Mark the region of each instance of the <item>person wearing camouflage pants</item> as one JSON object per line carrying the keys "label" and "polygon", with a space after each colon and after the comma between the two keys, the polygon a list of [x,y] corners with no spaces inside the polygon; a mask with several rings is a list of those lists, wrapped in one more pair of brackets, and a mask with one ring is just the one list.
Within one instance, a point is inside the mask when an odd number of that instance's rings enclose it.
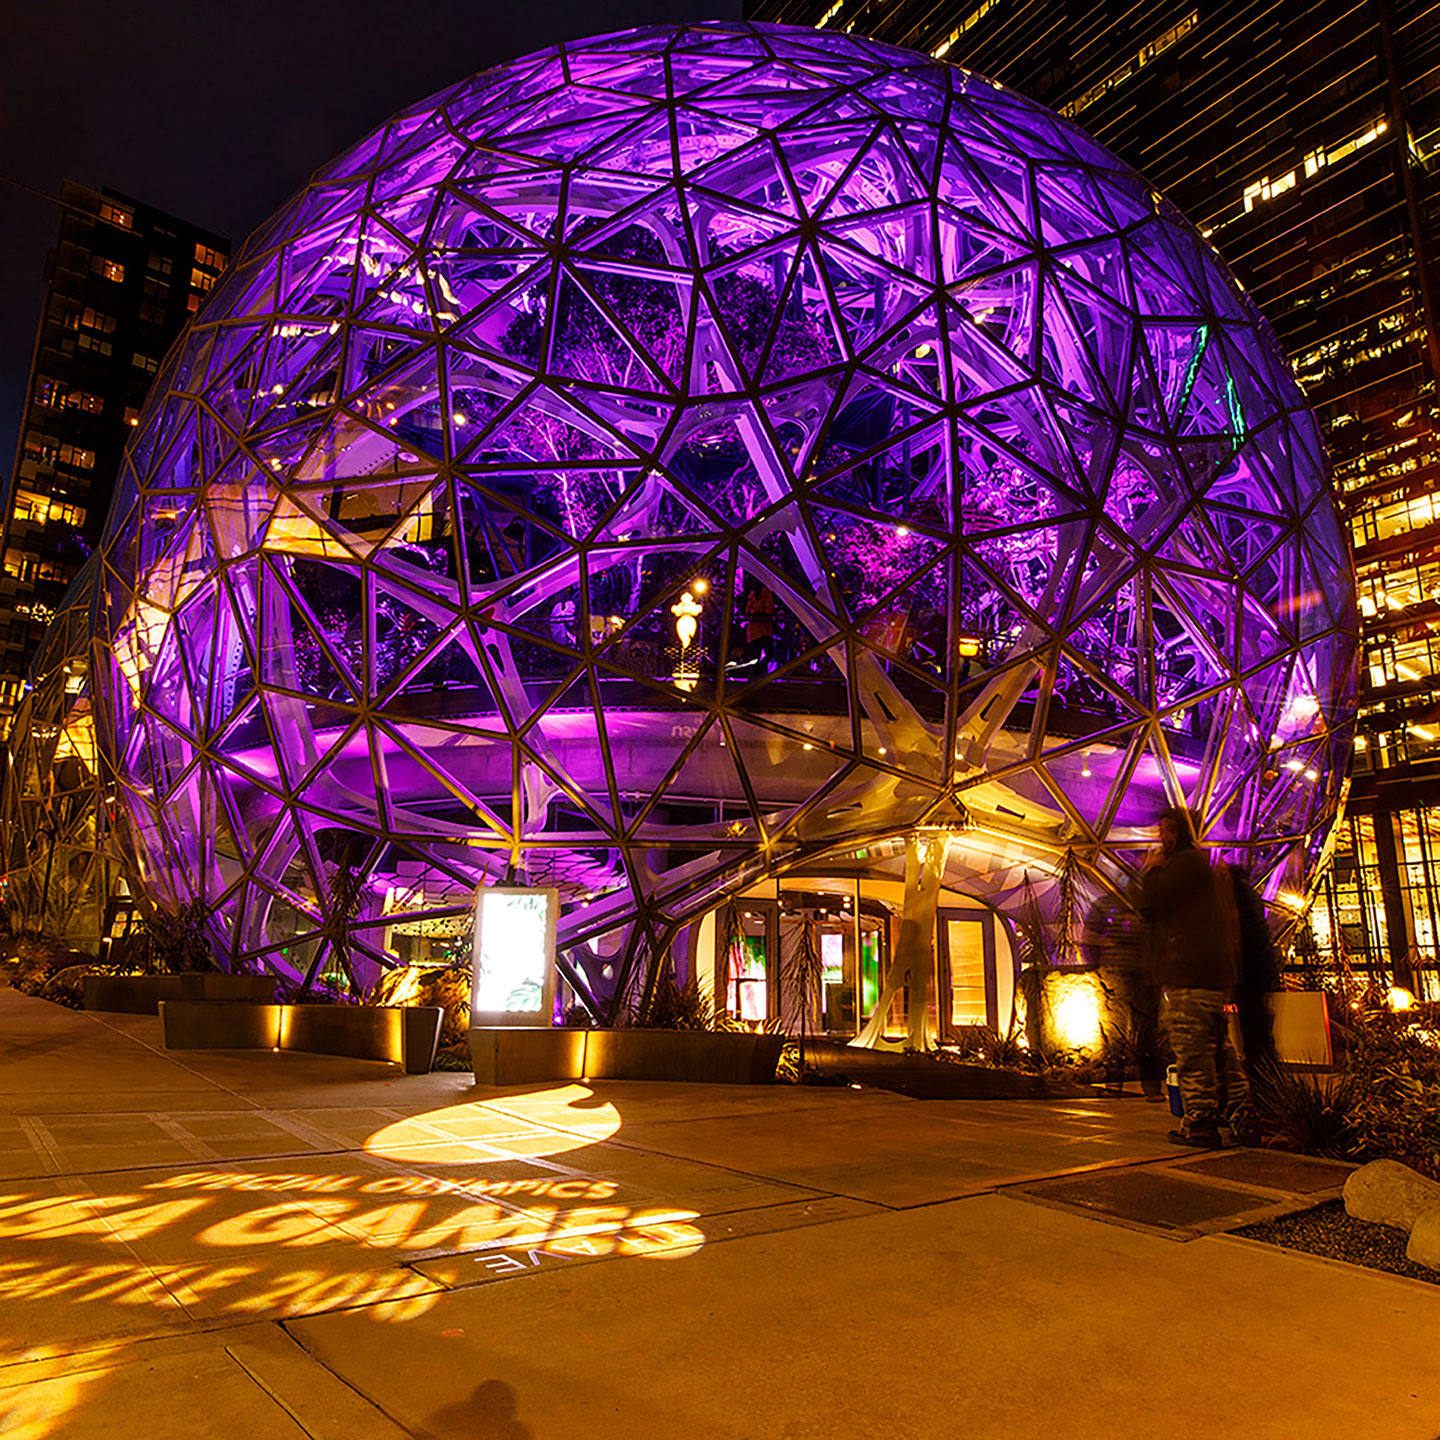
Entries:
{"label": "person wearing camouflage pants", "polygon": [[1162,812],[1157,821],[1159,845],[1148,856],[1141,874],[1141,911],[1151,928],[1153,976],[1165,993],[1161,1019],[1176,1057],[1184,1114],[1180,1128],[1169,1133],[1174,1143],[1200,1148],[1219,1148],[1223,1143],[1219,1127],[1223,1121],[1248,1129],[1249,1086],[1229,1036],[1224,1007],[1236,982],[1239,924],[1231,878],[1225,866],[1213,866],[1199,846],[1191,813],[1177,807]]}
{"label": "person wearing camouflage pants", "polygon": [[1182,1133],[1208,1136],[1224,1123],[1243,1135],[1248,1128],[1249,1084],[1242,1064],[1229,1036],[1225,991],[1175,986],[1165,992],[1161,1021],[1176,1058],[1177,1078],[1184,1109]]}

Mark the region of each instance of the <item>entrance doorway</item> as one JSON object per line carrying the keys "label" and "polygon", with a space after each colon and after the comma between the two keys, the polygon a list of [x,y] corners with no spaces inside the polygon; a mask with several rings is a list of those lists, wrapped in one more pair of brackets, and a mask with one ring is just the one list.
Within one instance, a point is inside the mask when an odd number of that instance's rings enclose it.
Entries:
{"label": "entrance doorway", "polygon": [[[697,974],[714,977],[716,1007],[754,1027],[776,1019],[786,1031],[849,1040],[858,1035],[875,1010],[898,936],[903,903],[903,883],[884,877],[833,877],[817,875],[799,881],[771,882],[739,897],[729,919],[723,908],[695,932],[706,953],[694,955]],[[938,909],[929,1003],[935,1033],[944,1043],[962,1042],[977,1027],[1004,1034],[1009,1027],[1013,1004],[1015,960],[1008,929],[995,913],[954,892],[944,890]],[[896,995],[884,1022],[887,1039],[907,1035],[909,988]],[[727,932],[739,942],[725,955]]]}
{"label": "entrance doorway", "polygon": [[939,1031],[943,1040],[960,1041],[967,1029],[982,1027],[999,1034],[1008,1028],[1013,1001],[1013,966],[1006,975],[997,964],[996,916],[988,910],[940,908],[937,915],[937,951],[938,993],[947,999],[939,1016]]}
{"label": "entrance doorway", "polygon": [[777,906],[773,901],[753,900],[743,903],[739,917],[740,944],[737,951],[726,957],[724,1009],[730,1016],[758,1026],[778,1013]]}

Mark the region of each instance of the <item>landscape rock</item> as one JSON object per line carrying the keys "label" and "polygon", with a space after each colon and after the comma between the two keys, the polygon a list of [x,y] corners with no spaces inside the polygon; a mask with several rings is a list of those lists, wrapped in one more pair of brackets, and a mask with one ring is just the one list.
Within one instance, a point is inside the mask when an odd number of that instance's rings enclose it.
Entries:
{"label": "landscape rock", "polygon": [[83,989],[84,977],[91,969],[92,965],[83,963],[66,967],[52,974],[36,993],[39,998],[73,1009],[84,1009]]}
{"label": "landscape rock", "polygon": [[84,952],[42,947],[26,941],[22,946],[12,973],[11,983],[14,989],[30,995],[42,996],[47,985],[60,973],[70,968],[96,963],[96,957]]}
{"label": "landscape rock", "polygon": [[1355,1218],[1396,1227],[1410,1231],[1422,1214],[1440,1207],[1440,1183],[1428,1179],[1410,1167],[1393,1160],[1382,1159],[1367,1164],[1352,1172],[1344,1186],[1343,1196],[1347,1213]]}
{"label": "landscape rock", "polygon": [[440,1006],[444,1012],[440,1040],[440,1051],[462,1054],[469,1063],[469,1016],[470,976],[462,967],[449,966],[430,969],[398,967],[382,975],[365,995],[365,1003],[382,1006]]}
{"label": "landscape rock", "polygon": [[1440,1204],[1421,1214],[1416,1220],[1411,1231],[1406,1253],[1407,1258],[1413,1262],[1440,1271]]}

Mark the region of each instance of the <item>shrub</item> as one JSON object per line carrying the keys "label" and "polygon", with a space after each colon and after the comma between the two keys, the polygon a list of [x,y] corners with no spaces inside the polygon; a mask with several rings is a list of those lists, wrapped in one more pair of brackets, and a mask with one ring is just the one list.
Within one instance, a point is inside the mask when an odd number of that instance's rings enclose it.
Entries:
{"label": "shrub", "polygon": [[1365,996],[1351,1026],[1343,1071],[1356,1081],[1354,1119],[1365,1153],[1399,1160],[1432,1177],[1440,1178],[1440,1051],[1435,1030],[1394,1013],[1376,993]]}
{"label": "shrub", "polygon": [[745,1029],[750,1028],[716,1007],[711,997],[702,992],[694,976],[683,987],[677,983],[672,965],[667,959],[662,965],[648,994],[641,993],[620,1017],[621,1024],[637,1028],[710,1031]]}
{"label": "shrub", "polygon": [[1255,1122],[1267,1144],[1300,1153],[1343,1159],[1357,1158],[1365,1147],[1355,1114],[1361,1089],[1355,1076],[1341,1072],[1330,1075],[1308,1075],[1276,1064],[1259,1071],[1252,1086],[1252,1104]]}
{"label": "shrub", "polygon": [[1349,1159],[1391,1158],[1440,1179],[1440,1036],[1424,1011],[1395,1014],[1381,990],[1359,985],[1348,969],[1329,975],[1327,992],[1338,1065],[1334,1075],[1309,1076],[1278,1066],[1260,1074],[1254,1088],[1256,1119],[1267,1142],[1306,1153]]}
{"label": "shrub", "polygon": [[147,969],[153,973],[174,974],[213,971],[217,969],[208,935],[203,923],[208,911],[203,901],[195,900],[175,911],[153,910],[141,919],[140,930],[144,938]]}

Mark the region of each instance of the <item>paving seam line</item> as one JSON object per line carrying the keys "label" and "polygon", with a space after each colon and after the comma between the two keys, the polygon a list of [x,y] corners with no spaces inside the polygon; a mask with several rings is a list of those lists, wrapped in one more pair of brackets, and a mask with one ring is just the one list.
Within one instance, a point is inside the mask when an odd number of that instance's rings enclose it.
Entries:
{"label": "paving seam line", "polygon": [[1155,1156],[1136,1158],[1125,1157],[1090,1162],[1077,1166],[1034,1172],[1009,1179],[982,1184],[979,1188],[908,1204],[896,1204],[840,1190],[825,1190],[709,1161],[642,1146],[637,1142],[613,1138],[591,1142],[596,1145],[606,1144],[635,1153],[653,1155],[696,1165],[740,1176],[749,1180],[810,1190],[813,1194],[865,1201],[895,1212],[914,1210],[975,1197],[982,1194],[997,1193],[1004,1189],[1096,1171],[1130,1168],[1166,1163],[1185,1157]]}
{"label": "paving seam line", "polygon": [[1204,1237],[1269,1252],[1281,1254],[1314,1262],[1322,1266],[1337,1267],[1408,1287],[1419,1287],[1432,1302],[1440,1285],[1440,1271],[1435,1281],[1429,1281],[1391,1271],[1363,1265],[1334,1256],[1328,1256],[1290,1246],[1224,1232]]}
{"label": "paving seam line", "polygon": [[258,1109],[263,1108],[233,1089],[174,1058],[174,1052],[158,1047],[139,1037],[131,1034],[100,1018],[100,1012],[79,1011],[112,1033],[141,1046],[161,1058],[201,1080],[203,1083],[230,1095],[252,1108]]}
{"label": "paving seam line", "polygon": [[[169,1341],[185,1341],[185,1352],[203,1347],[202,1343],[206,1338],[263,1324],[279,1323],[250,1315],[240,1315],[232,1318],[204,1317],[134,1332],[126,1332],[121,1339],[107,1338],[77,1339],[66,1343],[75,1345],[73,1349],[59,1349],[48,1355],[0,1359],[0,1373],[18,1367],[86,1356],[107,1346],[113,1347],[107,1358],[120,1359],[123,1351]],[[81,1373],[107,1368],[103,1358],[97,1354]]]}
{"label": "paving seam line", "polygon": [[[109,1243],[121,1248],[130,1258],[131,1263],[175,1305],[187,1324],[194,1324],[198,1318],[184,1299],[163,1276],[157,1266],[147,1259],[133,1241],[125,1239],[122,1234],[112,1223],[112,1212],[97,1205],[92,1211],[104,1227]],[[101,1198],[88,1183],[84,1174],[69,1177],[78,1188],[96,1200]],[[85,1206],[84,1194],[76,1197],[81,1205]],[[123,1220],[125,1212],[120,1212],[113,1217]]]}
{"label": "paving seam line", "polygon": [[[750,1215],[790,1206],[827,1201],[851,1202],[874,1206],[872,1213],[894,1213],[889,1207],[836,1194],[821,1193],[809,1200],[780,1200],[754,1206],[737,1206],[730,1209],[696,1214],[694,1224],[723,1219],[731,1216]],[[456,1249],[434,1249],[409,1255],[401,1264],[403,1268],[412,1268],[417,1264],[440,1260],[494,1254],[503,1254],[510,1250],[538,1250],[550,1241],[542,1238],[532,1244],[486,1245]],[[572,1230],[564,1233],[580,1238],[605,1235],[610,1232],[597,1229],[592,1231]],[[815,1222],[821,1224],[838,1220],[867,1218],[863,1215],[838,1216]],[[705,1243],[718,1243],[720,1239],[738,1239],[744,1236],[707,1237]],[[637,1258],[621,1256],[593,1256],[588,1258],[594,1260],[609,1258]],[[529,1213],[522,1209],[510,1212],[523,1215]],[[756,1233],[778,1233],[777,1229]],[[780,1228],[805,1228],[800,1225]],[[583,1257],[562,1257],[577,1260]]]}
{"label": "paving seam line", "polygon": [[250,1380],[282,1410],[287,1414],[299,1430],[311,1440],[318,1440],[313,1430],[307,1426],[293,1408],[266,1380],[247,1364],[230,1346],[226,1346],[224,1353]]}
{"label": "paving seam line", "polygon": [[[296,1112],[284,1110],[265,1110],[260,1113],[268,1117],[275,1127],[311,1144],[318,1144],[323,1147],[333,1146],[339,1141],[343,1143],[343,1138],[296,1117]],[[377,1107],[375,1113],[386,1115],[392,1124],[402,1117],[397,1117],[388,1109]]]}
{"label": "paving seam line", "polygon": [[[794,1114],[796,1108],[778,1104],[774,1107],[759,1111],[731,1112],[699,1116],[689,1116],[673,1119],[661,1119],[645,1122],[658,1126],[676,1126],[751,1118],[752,1115],[772,1116],[778,1114]],[[573,1135],[586,1133],[551,1120],[540,1119],[504,1108],[503,1097],[461,1102],[481,1106],[507,1118]],[[824,1111],[823,1105],[818,1102],[800,1107],[808,1112]],[[603,1091],[592,1091],[598,1098],[603,1098]],[[592,1082],[579,1081],[574,1083],[585,1085]],[[659,1083],[681,1083],[677,1082],[654,1082]]]}
{"label": "paving seam line", "polygon": [[221,1154],[204,1141],[186,1130],[181,1122],[162,1112],[151,1112],[146,1115],[150,1121],[189,1150],[198,1159],[204,1161],[217,1161],[223,1158]]}
{"label": "paving seam line", "polygon": [[[47,1164],[52,1168],[45,1174],[64,1174],[55,1143],[43,1121],[34,1116],[15,1116],[23,1133],[43,1164]],[[18,1177],[22,1178],[39,1178],[37,1177]]]}
{"label": "paving seam line", "polygon": [[[556,1274],[576,1267],[646,1258],[642,1256],[619,1254],[569,1255],[548,1255],[562,1264],[542,1268],[535,1266],[483,1280],[451,1283],[429,1276],[415,1268],[419,1264],[447,1260],[462,1260],[484,1256],[504,1257],[511,1252],[539,1252],[547,1241],[541,1240],[530,1246],[514,1245],[507,1247],[438,1251],[409,1257],[399,1268],[409,1269],[447,1294],[542,1274]],[[705,1235],[704,1247],[782,1234],[795,1230],[869,1219],[879,1214],[896,1213],[874,1202],[859,1202],[875,1206],[871,1212],[834,1216],[794,1225],[780,1225],[743,1234]],[[360,1301],[352,1305],[318,1313],[340,1313],[344,1310],[360,1310],[384,1301]],[[719,1219],[729,1215],[753,1213],[753,1210],[731,1210],[698,1217],[700,1221]],[[775,1205],[792,1205],[800,1202],[784,1201]],[[835,1196],[838,1201],[851,1197]],[[774,1208],[765,1206],[753,1209]]]}
{"label": "paving seam line", "polygon": [[[303,1420],[287,1400],[239,1354],[231,1346],[225,1346],[225,1352],[249,1377],[255,1384],[289,1415],[299,1429],[312,1440],[323,1440]],[[277,1322],[278,1328],[290,1343],[313,1364],[318,1366],[344,1386],[361,1401],[382,1415],[406,1435],[415,1435],[413,1431],[399,1423],[380,1406],[308,1351],[281,1323]]]}
{"label": "paving seam line", "polygon": [[[54,1173],[6,1176],[0,1184],[41,1179],[77,1180],[89,1176],[138,1174],[147,1171],[183,1169],[191,1162],[170,1160],[147,1163],[130,1166],[110,1166],[102,1169],[64,1170]],[[228,1156],[222,1153],[203,1163],[210,1165],[261,1163],[272,1160],[304,1159],[314,1157],[363,1153],[363,1147],[322,1151],[280,1151],[263,1155]],[[197,1162],[204,1157],[196,1156]]]}
{"label": "paving seam line", "polygon": [[[999,1195],[1008,1190],[1095,1172],[1136,1168],[1163,1162],[1168,1156],[1159,1161],[1153,1158],[1125,1158],[1097,1161],[1074,1167],[1036,1172],[1008,1179],[979,1184],[977,1188],[908,1205],[889,1205],[885,1207],[897,1212],[923,1209],[994,1194]],[[864,1197],[847,1195],[843,1198],[859,1199]],[[885,1202],[871,1201],[882,1206]]]}
{"label": "paving seam line", "polygon": [[890,1210],[906,1209],[911,1207],[897,1206],[836,1190],[825,1190],[815,1186],[805,1185],[715,1162],[642,1146],[635,1142],[628,1142],[611,1138],[591,1142],[594,1146],[607,1145],[633,1153],[671,1160],[741,1177],[754,1182],[789,1188],[801,1192],[796,1198],[803,1198],[808,1195],[847,1199],[862,1199]]}
{"label": "paving seam line", "polygon": [[[283,1319],[275,1322],[282,1333],[312,1362],[332,1376],[365,1403],[382,1415],[405,1434],[414,1436],[415,1432],[402,1422],[376,1399],[368,1395],[344,1376],[338,1373],[307,1347],[299,1337],[291,1332]],[[367,1308],[365,1304],[344,1308],[357,1310]],[[340,1313],[338,1310],[324,1313]],[[369,1302],[373,1304],[385,1302]]]}

